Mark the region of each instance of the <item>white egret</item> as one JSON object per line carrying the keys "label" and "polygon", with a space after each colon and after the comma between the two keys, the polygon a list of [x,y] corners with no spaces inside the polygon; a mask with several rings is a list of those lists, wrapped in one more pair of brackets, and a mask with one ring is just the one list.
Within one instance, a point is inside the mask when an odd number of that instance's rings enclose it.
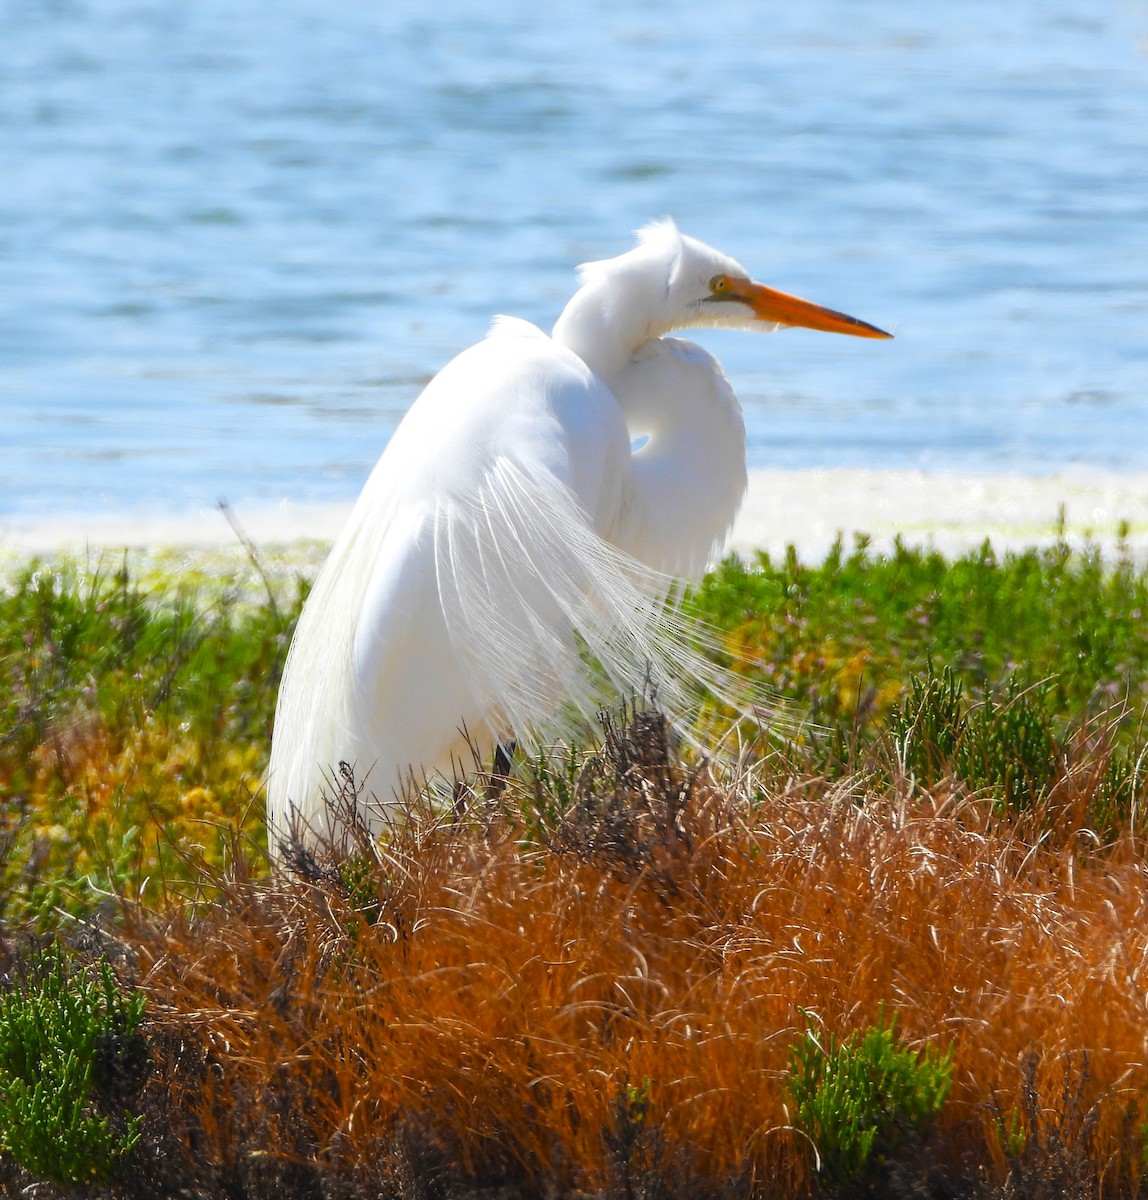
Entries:
{"label": "white egret", "polygon": [[716,359],[696,345],[664,335],[697,326],[763,330],[794,326],[872,338],[890,337],[874,326],[759,285],[734,260],[679,232],[668,219],[640,230],[636,247],[618,257],[580,267],[581,285],[548,335],[524,321],[497,317],[487,337],[449,362],[417,398],[383,452],[304,607],[288,657],[277,706],[268,784],[269,831],[275,848],[291,835],[335,841],[342,832],[328,802],[334,770],[347,761],[365,786],[359,814],[374,833],[386,822],[409,780],[453,775],[473,759],[472,746],[491,751],[512,738],[531,746],[559,709],[593,715],[600,702],[601,674],[623,695],[653,691],[672,720],[686,712],[695,679],[721,689],[720,670],[705,657],[700,639],[664,602],[675,578],[695,578],[724,543],[746,490],[745,432],[741,408]]}

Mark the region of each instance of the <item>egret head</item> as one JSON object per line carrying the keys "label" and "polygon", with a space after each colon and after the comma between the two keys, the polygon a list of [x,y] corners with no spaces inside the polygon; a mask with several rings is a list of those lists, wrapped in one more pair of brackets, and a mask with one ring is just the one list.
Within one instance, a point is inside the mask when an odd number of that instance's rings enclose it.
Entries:
{"label": "egret head", "polygon": [[867,323],[756,283],[739,263],[719,251],[680,232],[671,219],[650,223],[637,233],[638,245],[616,258],[583,264],[579,269],[582,285],[554,326],[554,338],[571,349],[605,377],[622,367],[639,345],[672,332],[705,326],[766,331],[792,326],[872,338],[887,338],[892,336]]}
{"label": "egret head", "polygon": [[[707,326],[765,331],[791,326],[871,338],[887,338],[891,335],[865,322],[762,285],[752,280],[747,271],[735,260],[700,241],[680,233],[671,219],[650,224],[638,232],[638,248],[612,262],[620,264],[632,258],[630,270],[626,272],[634,283],[644,276],[652,307],[656,307],[664,331]],[[659,289],[663,300],[654,304]]]}

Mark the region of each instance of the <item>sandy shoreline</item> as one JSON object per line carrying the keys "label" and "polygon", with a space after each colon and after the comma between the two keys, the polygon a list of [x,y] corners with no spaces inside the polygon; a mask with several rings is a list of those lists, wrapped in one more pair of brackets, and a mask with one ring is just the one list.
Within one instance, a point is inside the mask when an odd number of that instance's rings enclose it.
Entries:
{"label": "sandy shoreline", "polygon": [[[1063,505],[1067,539],[1076,547],[1091,538],[1109,558],[1117,554],[1120,522],[1128,522],[1126,546],[1137,562],[1148,562],[1148,474],[1126,475],[1069,472],[1053,476],[985,475],[844,469],[754,470],[745,504],[734,530],[730,547],[745,556],[760,548],[777,556],[792,542],[804,561],[818,561],[841,532],[849,546],[855,533],[869,534],[875,549],[886,550],[898,535],[911,545],[932,545],[951,555],[990,539],[999,550],[1047,544],[1057,537],[1058,513]],[[16,562],[63,552],[80,558],[133,548],[194,567],[208,558],[240,559],[246,555],[224,513],[213,507],[177,516],[133,514],[120,518],[89,513],[45,518],[0,517],[0,561]],[[350,503],[301,505],[285,502],[274,506],[236,508],[234,514],[249,539],[277,560],[285,555],[303,569],[318,563],[348,514]]]}
{"label": "sandy shoreline", "polygon": [[1057,539],[1063,506],[1065,537],[1075,548],[1093,540],[1107,557],[1118,554],[1121,523],[1128,523],[1124,544],[1138,562],[1148,562],[1148,474],[1119,475],[1094,472],[1068,472],[1053,476],[930,473],[917,470],[893,471],[834,469],[826,470],[755,472],[731,544],[741,554],[759,547],[778,554],[792,541],[805,561],[821,558],[841,531],[850,545],[853,533],[868,533],[876,549],[887,550],[898,535],[909,545],[931,545],[951,556],[976,546],[988,537],[999,551],[1048,544]]}

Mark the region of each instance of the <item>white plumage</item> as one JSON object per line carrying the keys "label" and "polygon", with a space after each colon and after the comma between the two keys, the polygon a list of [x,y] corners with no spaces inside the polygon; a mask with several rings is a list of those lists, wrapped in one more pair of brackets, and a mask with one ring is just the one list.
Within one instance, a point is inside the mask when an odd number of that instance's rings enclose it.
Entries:
{"label": "white plumage", "polygon": [[698,325],[767,329],[791,323],[871,337],[889,336],[863,323],[754,284],[735,261],[680,233],[668,220],[643,229],[635,250],[580,269],[583,283],[548,336],[524,320],[497,318],[487,338],[446,365],[413,404],[376,465],[305,606],[290,649],[277,707],[268,785],[269,833],[275,849],[291,835],[337,841],[341,832],[328,803],[339,762],[350,763],[364,788],[360,815],[372,832],[381,830],[410,780],[453,775],[473,765],[471,744],[491,753],[496,742],[515,739],[531,749],[561,711],[591,716],[602,701],[600,675],[588,665],[587,654],[622,695],[653,691],[672,720],[686,718],[697,680],[722,692],[730,680],[706,655],[706,637],[664,604],[676,577],[695,578],[724,543],[746,490],[745,433],[740,407],[716,360],[698,346],[663,335]]}

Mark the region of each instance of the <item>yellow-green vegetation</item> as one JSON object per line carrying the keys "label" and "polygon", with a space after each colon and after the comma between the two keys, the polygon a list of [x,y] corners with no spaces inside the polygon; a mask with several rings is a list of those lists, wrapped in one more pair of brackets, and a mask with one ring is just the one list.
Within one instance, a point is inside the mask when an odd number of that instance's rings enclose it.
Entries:
{"label": "yellow-green vegetation", "polygon": [[257,794],[265,765],[275,693],[299,600],[253,603],[247,595],[216,587],[189,590],[177,579],[165,590],[143,591],[123,568],[83,575],[73,566],[53,564],[28,569],[0,598],[0,846],[4,848],[3,886],[10,920],[33,916],[52,922],[60,911],[81,915],[115,894],[158,898],[169,883],[197,877],[203,866],[221,865],[225,846],[237,837],[259,844],[265,835]]}
{"label": "yellow-green vegetation", "polygon": [[[3,854],[2,988],[17,1008],[36,978],[83,990],[113,961],[126,1005],[147,999],[139,1027],[147,1065],[129,1090],[92,1088],[71,1112],[77,1130],[109,1122],[115,1150],[52,1175],[49,1161],[0,1152],[0,1190],[72,1177],[109,1196],[600,1196],[608,1200],[724,1194],[1036,1197],[1140,1195],[1148,1117],[1148,828],[1148,570],[1055,548],[998,559],[988,547],[955,561],[907,548],[879,558],[860,545],[820,563],[724,563],[686,603],[727,636],[732,660],[775,688],[798,727],[734,771],[679,759],[656,713],[605,721],[602,743],[527,769],[496,796],[477,786],[455,814],[413,813],[391,840],[340,864],[301,850],[278,876],[266,864],[260,796],[277,681],[304,587],[261,597],[219,585],[141,584],[122,568],[91,575],[49,564],[13,576],[0,598],[0,850]],[[55,977],[29,966],[32,940],[52,942],[68,966]],[[28,1127],[50,1129],[47,1108]]]}

